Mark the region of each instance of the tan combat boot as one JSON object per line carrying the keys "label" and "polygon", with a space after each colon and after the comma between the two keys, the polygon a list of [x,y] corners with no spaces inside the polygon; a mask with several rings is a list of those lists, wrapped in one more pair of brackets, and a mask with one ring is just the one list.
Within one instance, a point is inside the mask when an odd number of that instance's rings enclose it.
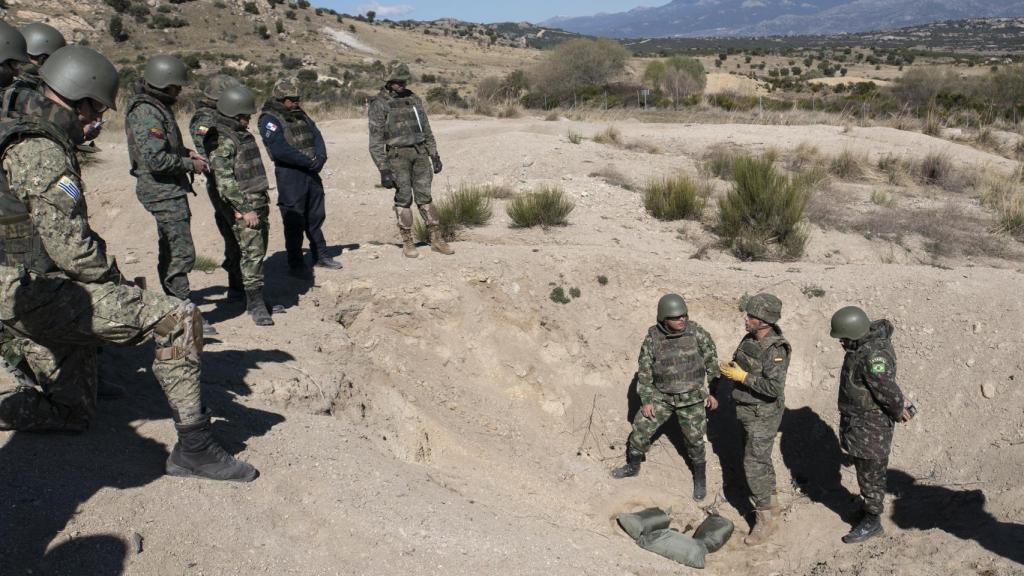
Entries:
{"label": "tan combat boot", "polygon": [[403,255],[408,258],[417,258],[419,254],[417,248],[416,248],[412,230],[400,228],[400,232],[403,245]]}
{"label": "tan combat boot", "polygon": [[398,226],[403,244],[403,255],[408,258],[414,258],[418,257],[418,252],[416,248],[412,230],[413,222],[413,214],[410,207],[395,206],[395,210]]}
{"label": "tan combat boot", "polygon": [[756,546],[765,543],[775,530],[775,522],[778,511],[769,508],[755,510],[755,524],[749,535],[744,538],[744,543],[749,546]]}
{"label": "tan combat boot", "polygon": [[431,203],[418,206],[424,222],[427,226],[431,248],[434,251],[446,255],[454,254],[454,251],[449,247],[440,231],[440,222],[434,205]]}
{"label": "tan combat boot", "polygon": [[429,238],[432,250],[445,255],[452,255],[454,252],[445,241],[439,227],[437,225],[429,227]]}

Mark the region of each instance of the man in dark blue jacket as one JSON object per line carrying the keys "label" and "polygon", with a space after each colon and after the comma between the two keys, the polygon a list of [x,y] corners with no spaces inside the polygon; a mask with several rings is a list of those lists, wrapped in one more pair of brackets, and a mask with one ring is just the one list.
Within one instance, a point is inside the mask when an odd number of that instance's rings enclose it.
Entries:
{"label": "man in dark blue jacket", "polygon": [[330,269],[342,269],[341,263],[326,254],[327,244],[321,229],[325,219],[325,196],[323,184],[319,174],[327,159],[326,147],[322,135],[311,118],[301,109],[298,82],[293,78],[283,78],[275,84],[271,97],[264,105],[258,124],[263,142],[274,164],[278,193],[278,204],[282,215],[285,243],[290,271],[294,275],[304,275],[307,271],[302,253],[303,233],[308,238],[314,266]]}

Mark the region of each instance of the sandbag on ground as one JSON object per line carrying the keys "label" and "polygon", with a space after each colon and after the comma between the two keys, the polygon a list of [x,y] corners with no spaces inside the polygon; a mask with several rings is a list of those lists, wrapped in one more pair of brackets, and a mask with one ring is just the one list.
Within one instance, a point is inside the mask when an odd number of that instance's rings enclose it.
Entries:
{"label": "sandbag on ground", "polygon": [[705,565],[705,558],[707,551],[704,544],[692,538],[673,529],[665,529],[645,534],[636,542],[644,549],[693,568],[703,569]]}
{"label": "sandbag on ground", "polygon": [[638,540],[644,535],[658,530],[662,530],[669,527],[671,519],[667,513],[661,509],[656,507],[652,507],[635,513],[622,513],[617,516],[617,521],[624,531],[634,540]]}
{"label": "sandbag on ground", "polygon": [[710,514],[700,525],[693,534],[693,538],[704,545],[708,553],[713,553],[720,549],[727,543],[734,531],[734,523],[728,519],[716,514]]}

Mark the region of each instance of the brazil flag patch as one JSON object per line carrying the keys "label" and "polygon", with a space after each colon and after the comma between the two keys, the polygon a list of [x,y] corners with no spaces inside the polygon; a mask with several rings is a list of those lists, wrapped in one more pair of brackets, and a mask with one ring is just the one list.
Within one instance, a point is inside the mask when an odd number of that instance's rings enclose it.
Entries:
{"label": "brazil flag patch", "polygon": [[870,368],[872,373],[877,374],[885,373],[887,370],[887,363],[885,359],[880,357],[876,357],[871,360],[870,364]]}

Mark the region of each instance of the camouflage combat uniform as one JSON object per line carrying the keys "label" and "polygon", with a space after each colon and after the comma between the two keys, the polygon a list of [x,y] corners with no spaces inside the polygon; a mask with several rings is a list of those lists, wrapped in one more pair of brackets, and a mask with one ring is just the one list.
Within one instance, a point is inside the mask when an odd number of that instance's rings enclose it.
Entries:
{"label": "camouflage combat uniform", "polygon": [[372,160],[380,171],[392,171],[396,185],[394,203],[399,215],[399,225],[404,229],[411,229],[413,224],[412,214],[409,209],[414,199],[425,222],[429,225],[437,224],[435,215],[423,208],[432,202],[431,187],[434,171],[431,158],[438,155],[436,142],[427,117],[426,109],[421,99],[411,91],[395,93],[384,88],[371,102],[369,108],[369,148]]}
{"label": "camouflage combat uniform", "polygon": [[[246,291],[262,289],[264,283],[263,264],[267,249],[269,226],[269,184],[258,146],[254,137],[245,126],[236,120],[218,113],[215,121],[216,129],[213,135],[208,134],[205,143],[210,158],[216,190],[219,194],[219,202],[231,217],[233,238],[240,250],[239,267],[243,286]],[[234,213],[243,214],[255,211],[261,221],[257,228],[248,228],[242,219],[234,219]]]}
{"label": "camouflage combat uniform", "polygon": [[169,400],[177,422],[194,423],[204,419],[200,396],[199,355],[201,348],[201,319],[193,304],[125,284],[114,260],[106,255],[105,241],[89,228],[86,200],[73,140],[68,138],[68,128],[78,120],[71,114],[48,113],[60,124],[32,117],[0,122],[0,159],[3,169],[0,191],[0,321],[7,340],[3,348],[5,359],[33,377],[35,384],[23,382],[0,390],[0,429],[84,431],[96,412],[96,350],[99,345],[134,345],[153,337],[157,343],[153,371]]}
{"label": "camouflage combat uniform", "polygon": [[[241,252],[233,230],[234,217],[229,207],[225,206],[212,173],[206,178],[206,189],[213,208],[216,226],[224,242],[224,259],[221,267],[228,272],[229,289],[243,290],[242,275],[240,268]],[[189,122],[189,130],[197,153],[210,159],[209,152],[205,147],[205,139],[216,137],[216,121],[218,114],[215,101],[204,99],[197,104],[197,108]]]}
{"label": "camouflage combat uniform", "polygon": [[126,122],[125,126],[131,163],[131,173],[137,178],[136,193],[139,200],[156,220],[159,239],[158,275],[165,293],[186,300],[190,294],[188,275],[195,263],[195,252],[190,226],[190,212],[187,195],[192,191],[189,175],[192,171],[192,161],[185,147],[171,106],[174,102],[160,92],[140,84],[125,106]]}
{"label": "camouflage combat uniform", "polygon": [[853,458],[866,514],[880,515],[883,511],[887,468],[895,422],[900,419],[904,406],[904,397],[896,381],[896,358],[891,342],[893,325],[885,319],[872,322],[868,334],[846,350],[840,380],[838,404],[840,414],[840,441],[843,448]]}
{"label": "camouflage combat uniform", "polygon": [[767,335],[759,341],[750,332],[743,338],[733,356],[733,361],[748,373],[745,382],[735,382],[732,396],[736,406],[736,414],[744,432],[744,470],[754,506],[760,509],[769,508],[776,485],[776,478],[772,460],[774,441],[780,425],[785,407],[784,388],[790,359],[791,347],[778,327],[773,325]]}
{"label": "camouflage combat uniform", "polygon": [[689,320],[681,333],[670,333],[660,323],[651,327],[641,347],[638,363],[637,390],[642,404],[654,406],[654,415],[650,419],[639,410],[634,418],[633,429],[628,439],[627,456],[640,460],[649,448],[654,434],[674,413],[683,432],[687,455],[695,466],[706,461],[704,440],[706,425],[705,401],[709,395],[705,385],[705,377],[713,379],[720,376],[716,348],[711,336],[694,321]]}

